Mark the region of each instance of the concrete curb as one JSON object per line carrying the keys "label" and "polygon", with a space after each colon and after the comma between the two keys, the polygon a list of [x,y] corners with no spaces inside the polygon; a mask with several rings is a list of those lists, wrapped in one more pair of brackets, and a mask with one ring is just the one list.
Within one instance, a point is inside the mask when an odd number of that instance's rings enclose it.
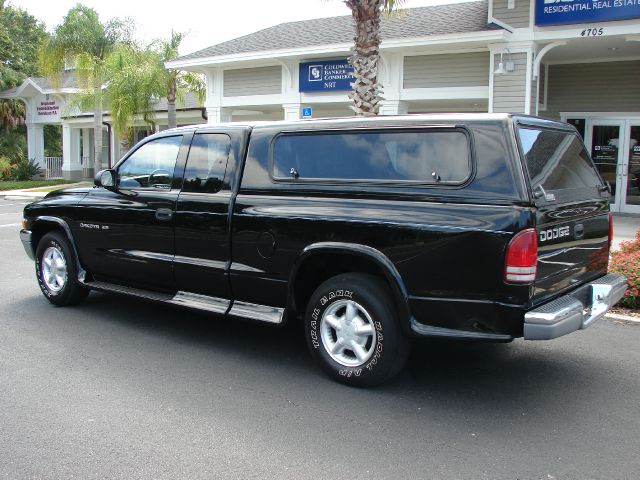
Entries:
{"label": "concrete curb", "polygon": [[612,313],[606,313],[605,318],[616,320],[632,322],[636,323],[640,323],[640,318],[627,315]]}
{"label": "concrete curb", "polygon": [[2,198],[5,200],[13,201],[20,200],[20,201],[24,200],[28,200],[35,201],[45,197],[43,196],[45,195],[39,196],[30,195],[18,194],[8,194],[10,195],[6,195]]}

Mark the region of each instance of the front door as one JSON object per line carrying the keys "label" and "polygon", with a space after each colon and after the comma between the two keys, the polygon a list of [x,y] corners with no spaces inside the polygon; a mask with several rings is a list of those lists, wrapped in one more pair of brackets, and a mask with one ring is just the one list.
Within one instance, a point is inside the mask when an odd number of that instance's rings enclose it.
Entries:
{"label": "front door", "polygon": [[75,211],[74,227],[81,261],[89,273],[97,279],[142,288],[164,291],[170,291],[175,289],[172,265],[174,253],[174,212],[182,178],[181,170],[175,165],[184,161],[190,136],[183,134],[152,139],[144,143],[130,153],[116,168],[117,183],[115,189],[94,188],[79,204]]}
{"label": "front door", "polygon": [[622,197],[621,201],[623,206],[622,211],[630,213],[640,213],[640,120],[638,121],[628,121],[624,133],[622,177],[623,183],[625,187],[621,193]]}
{"label": "front door", "polygon": [[611,212],[640,213],[640,120],[631,120],[599,118],[587,119],[585,142],[601,175],[611,186],[613,195],[611,205]]}

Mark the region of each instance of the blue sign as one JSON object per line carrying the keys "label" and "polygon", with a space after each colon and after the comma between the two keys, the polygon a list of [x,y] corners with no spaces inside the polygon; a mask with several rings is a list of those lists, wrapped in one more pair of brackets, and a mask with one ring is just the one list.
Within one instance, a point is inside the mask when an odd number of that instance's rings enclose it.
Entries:
{"label": "blue sign", "polygon": [[299,92],[306,92],[333,91],[351,90],[351,84],[354,80],[353,72],[353,68],[346,59],[340,59],[338,60],[325,60],[302,63],[299,66]]}
{"label": "blue sign", "polygon": [[536,0],[536,25],[551,25],[581,23],[591,23],[597,21],[610,21],[636,18],[640,18],[640,0]]}
{"label": "blue sign", "polygon": [[308,118],[312,118],[312,107],[303,107],[302,110],[302,118],[304,119]]}

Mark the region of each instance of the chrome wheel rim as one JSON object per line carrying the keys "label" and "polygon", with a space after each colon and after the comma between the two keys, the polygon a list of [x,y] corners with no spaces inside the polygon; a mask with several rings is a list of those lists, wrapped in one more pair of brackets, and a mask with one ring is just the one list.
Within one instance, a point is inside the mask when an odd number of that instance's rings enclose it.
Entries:
{"label": "chrome wheel rim", "polygon": [[67,281],[67,265],[63,254],[59,248],[54,246],[46,248],[41,261],[41,269],[44,282],[48,290],[55,293],[61,291],[64,287]]}
{"label": "chrome wheel rim", "polygon": [[322,344],[331,358],[343,366],[356,367],[363,365],[371,358],[375,351],[377,339],[374,323],[369,314],[360,304],[351,300],[338,300],[329,306],[325,311],[321,319],[320,325]]}

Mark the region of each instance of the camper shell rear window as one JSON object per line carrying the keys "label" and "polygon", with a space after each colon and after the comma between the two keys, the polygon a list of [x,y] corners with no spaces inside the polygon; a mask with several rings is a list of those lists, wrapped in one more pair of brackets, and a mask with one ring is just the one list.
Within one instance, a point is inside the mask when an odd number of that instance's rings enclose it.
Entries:
{"label": "camper shell rear window", "polygon": [[597,197],[604,185],[582,141],[576,133],[567,131],[534,127],[526,125],[517,127],[518,139],[525,161],[534,198],[549,202],[558,201],[569,201]]}
{"label": "camper shell rear window", "polygon": [[472,175],[472,160],[469,135],[464,128],[424,128],[423,129],[330,131],[291,133],[284,133],[277,136],[272,144],[271,165],[271,177],[277,181],[314,182],[406,182],[440,185],[459,185],[465,183]]}

